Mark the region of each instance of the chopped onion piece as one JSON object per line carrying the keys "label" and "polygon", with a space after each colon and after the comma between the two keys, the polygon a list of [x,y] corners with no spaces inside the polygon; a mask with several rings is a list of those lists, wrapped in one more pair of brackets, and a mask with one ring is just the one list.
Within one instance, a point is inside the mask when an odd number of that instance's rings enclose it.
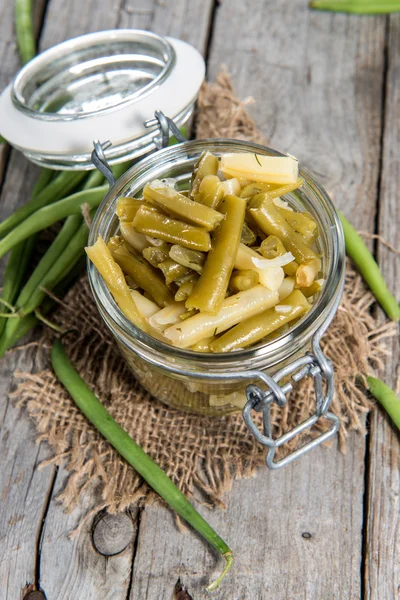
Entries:
{"label": "chopped onion piece", "polygon": [[292,207],[289,204],[289,203],[283,200],[279,197],[273,199],[273,203],[278,207],[283,208],[292,212],[294,212]]}
{"label": "chopped onion piece", "polygon": [[286,314],[290,313],[293,309],[294,308],[290,305],[276,305],[275,307],[275,311],[282,314]]}
{"label": "chopped onion piece", "polygon": [[183,302],[175,302],[160,310],[152,316],[149,320],[151,326],[157,329],[162,329],[168,326],[177,324],[181,321],[180,316],[186,312],[185,303]]}
{"label": "chopped onion piece", "polygon": [[224,195],[234,195],[238,196],[241,192],[241,187],[238,179],[236,178],[231,178],[221,183],[221,186],[224,191]]}
{"label": "chopped onion piece", "polygon": [[258,270],[259,276],[259,281],[263,286],[272,291],[279,290],[284,280],[285,274],[282,267],[270,267],[272,268]]}
{"label": "chopped onion piece", "polygon": [[281,301],[283,300],[291,294],[294,289],[295,282],[294,279],[290,278],[291,277],[286,277],[283,281],[281,285],[278,290],[279,296],[279,300]]}
{"label": "chopped onion piece", "polygon": [[135,290],[131,290],[130,292],[133,299],[136,305],[137,309],[141,316],[145,318],[149,318],[160,310],[159,306],[155,303],[144,296],[139,292]]}
{"label": "chopped onion piece", "polygon": [[282,267],[294,261],[294,255],[290,252],[286,253],[273,259],[258,258],[252,257],[251,259],[254,265],[259,269],[265,269],[277,267]]}

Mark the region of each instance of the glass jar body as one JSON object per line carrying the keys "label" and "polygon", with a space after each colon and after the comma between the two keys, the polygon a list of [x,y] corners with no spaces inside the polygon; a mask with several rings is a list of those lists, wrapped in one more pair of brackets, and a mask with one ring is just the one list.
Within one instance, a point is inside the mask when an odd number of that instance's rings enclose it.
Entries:
{"label": "glass jar body", "polygon": [[[300,174],[304,179],[304,186],[284,197],[295,209],[308,211],[318,223],[320,233],[318,241],[322,257],[322,269],[326,282],[319,297],[307,315],[281,336],[249,349],[223,354],[201,353],[178,349],[163,343],[138,330],[128,321],[117,307],[104,283],[92,265],[88,265],[91,287],[99,310],[105,322],[116,339],[125,359],[137,378],[152,396],[173,407],[205,415],[221,415],[240,410],[246,401],[246,387],[253,380],[245,374],[257,370],[273,375],[276,371],[307,352],[316,333],[326,329],[334,315],[342,293],[344,273],[344,243],[339,219],[327,195],[307,172],[301,170]],[[117,198],[122,195],[138,196],[147,182],[155,179],[174,178],[178,189],[187,189],[193,168],[201,153],[206,149],[218,155],[230,152],[250,152],[279,156],[277,152],[259,145],[231,140],[207,140],[185,143],[160,151],[146,158],[129,170],[113,187],[104,200],[94,220],[91,230],[89,243],[93,244],[99,235],[106,241],[118,231],[118,220],[115,213]],[[238,381],[238,373],[243,376]]]}

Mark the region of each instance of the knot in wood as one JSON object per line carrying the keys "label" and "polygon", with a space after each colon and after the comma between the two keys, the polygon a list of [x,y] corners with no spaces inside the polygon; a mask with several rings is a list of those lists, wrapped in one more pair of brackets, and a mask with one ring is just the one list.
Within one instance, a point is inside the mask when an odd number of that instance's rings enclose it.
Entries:
{"label": "knot in wood", "polygon": [[106,513],[100,513],[96,518],[93,526],[92,535],[93,544],[97,552],[105,556],[112,556],[120,553],[128,546],[132,539],[134,530],[133,523],[130,517],[124,513],[113,515]]}
{"label": "knot in wood", "polygon": [[23,598],[23,600],[46,600],[46,598],[45,594],[41,591],[29,591]]}

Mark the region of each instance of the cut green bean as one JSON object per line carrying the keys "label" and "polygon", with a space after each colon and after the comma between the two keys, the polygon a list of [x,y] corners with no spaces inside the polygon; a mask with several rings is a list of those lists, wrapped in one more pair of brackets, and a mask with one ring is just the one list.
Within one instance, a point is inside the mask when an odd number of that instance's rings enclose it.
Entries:
{"label": "cut green bean", "polygon": [[197,279],[193,279],[195,280],[191,280],[185,281],[180,284],[178,289],[175,294],[175,301],[180,302],[185,302],[186,301],[193,291]]}
{"label": "cut green bean", "polygon": [[191,224],[199,226],[203,228],[207,231],[212,231],[222,221],[223,217],[220,213],[211,208],[184,196],[172,188],[172,187],[162,183],[161,181],[155,180],[145,186],[143,193],[145,200],[155,205],[161,210],[166,212],[174,218],[180,219]]}
{"label": "cut green bean", "polygon": [[286,298],[280,302],[280,304],[261,313],[244,320],[211,343],[211,350],[214,352],[226,352],[241,348],[245,348],[261,340],[284,325],[302,316],[309,310],[310,306],[307,300],[299,290],[295,290]]}
{"label": "cut green bean", "polygon": [[166,284],[169,285],[190,273],[190,269],[176,262],[172,259],[169,256],[166,260],[158,264],[158,267],[162,272],[164,276]]}
{"label": "cut green bean", "polygon": [[126,244],[117,238],[112,238],[108,245],[113,258],[126,274],[130,276],[159,306],[164,307],[173,302],[173,296],[159,274],[143,257],[140,253],[128,248]]}
{"label": "cut green bean", "polygon": [[233,272],[230,278],[229,283],[229,289],[235,293],[252,288],[259,283],[259,275],[257,271],[253,270],[238,270]]}
{"label": "cut green bean", "polygon": [[338,12],[344,12],[360,14],[386,14],[400,11],[400,4],[399,0],[312,0],[309,4],[310,8]]}
{"label": "cut green bean", "polygon": [[400,428],[400,400],[392,389],[382,381],[372,376],[366,376],[369,388],[369,391],[373,396],[382,406],[396,425],[399,430]]}
{"label": "cut green bean", "polygon": [[179,246],[180,245],[173,245],[170,249],[169,254],[170,258],[181,265],[197,272],[197,273],[201,273],[206,259],[206,255],[204,253]]}
{"label": "cut green bean", "polygon": [[[55,203],[68,194],[83,180],[86,175],[85,171],[77,172],[72,172],[66,171],[60,173],[45,187],[38,193],[32,193],[31,200],[21,207],[6,219],[0,223],[0,237],[3,237],[10,233],[13,234],[15,229],[31,216],[35,212],[49,204],[50,202]],[[43,177],[48,176],[44,172]],[[104,187],[105,191],[108,188]]]}
{"label": "cut green bean", "polygon": [[24,64],[31,60],[36,54],[36,47],[33,29],[32,4],[32,0],[15,0],[15,22],[18,48],[22,64]]}
{"label": "cut green bean", "polygon": [[343,228],[346,246],[346,252],[356,265],[364,280],[383,309],[389,318],[395,321],[399,321],[400,317],[400,307],[397,301],[389,291],[383,277],[377,264],[364,242],[357,232],[343,214],[339,211],[340,220]]}
{"label": "cut green bean", "polygon": [[83,205],[87,203],[90,208],[97,208],[108,189],[107,184],[106,185],[76,193],[50,205],[41,208],[31,215],[21,223],[11,232],[0,241],[0,258],[16,245],[25,239],[36,233],[73,214],[80,213]]}
{"label": "cut green bean", "polygon": [[298,262],[302,262],[308,259],[317,258],[316,252],[309,246],[305,242],[301,235],[295,232],[280,213],[272,200],[264,199],[257,208],[250,209],[250,212],[259,226],[266,234],[278,237],[283,243],[286,249],[292,253]]}
{"label": "cut green bean", "polygon": [[157,494],[166,501],[168,505],[184,519],[216,550],[226,559],[226,566],[221,576],[207,588],[209,592],[217,588],[232,565],[233,559],[232,553],[227,545],[193,507],[184,495],[164,472],[136,443],[128,434],[113,418],[75,370],[68,357],[61,342],[57,340],[53,346],[51,354],[52,365],[56,375],[67,390],[78,407],[101,435],[105,437],[119,454],[137,471]]}
{"label": "cut green bean", "polygon": [[202,181],[206,176],[211,175],[216,175],[219,167],[218,157],[207,151],[203,152],[195,166],[193,172],[192,179],[189,196],[193,199],[198,192],[199,192],[199,188]]}
{"label": "cut green bean", "polygon": [[133,222],[135,230],[146,235],[171,243],[179,245],[196,250],[204,251],[208,251],[210,247],[210,234],[200,227],[191,225],[178,220],[172,219],[156,211],[148,210],[144,205],[138,211]]}
{"label": "cut green bean", "polygon": [[116,213],[121,222],[132,222],[136,214],[139,209],[143,204],[143,200],[139,200],[135,198],[127,197],[118,197],[117,204]]}
{"label": "cut green bean", "polygon": [[169,253],[170,245],[166,244],[161,245],[163,246],[155,246],[157,247],[150,246],[144,249],[142,253],[144,258],[154,267],[158,268],[158,265],[164,261],[169,257]]}
{"label": "cut green bean", "polygon": [[199,187],[199,191],[194,196],[195,201],[211,208],[216,209],[221,201],[224,194],[223,186],[222,188],[221,184],[221,180],[215,175],[206,175],[202,180]]}
{"label": "cut green bean", "polygon": [[221,202],[220,211],[225,217],[213,235],[212,247],[208,255],[201,275],[193,291],[186,304],[188,309],[193,308],[213,314],[218,312],[225,297],[239,246],[246,208],[245,200],[228,194]]}
{"label": "cut green bean", "polygon": [[305,239],[307,243],[312,243],[318,238],[318,225],[308,212],[300,212],[294,211],[278,206],[277,209],[282,215],[293,229],[295,231],[301,234]]}

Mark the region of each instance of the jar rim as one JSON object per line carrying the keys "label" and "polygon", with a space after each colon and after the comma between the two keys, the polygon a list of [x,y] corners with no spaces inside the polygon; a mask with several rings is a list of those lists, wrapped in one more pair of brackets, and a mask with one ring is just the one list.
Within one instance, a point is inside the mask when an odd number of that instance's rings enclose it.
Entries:
{"label": "jar rim", "polygon": [[[133,325],[121,311],[112,297],[104,281],[92,263],[88,260],[88,276],[91,289],[98,309],[102,317],[119,341],[150,362],[168,369],[180,360],[195,371],[200,369],[217,371],[237,368],[238,364],[250,360],[256,365],[275,364],[287,356],[294,347],[293,342],[303,345],[313,337],[317,331],[321,335],[329,325],[337,309],[343,289],[345,268],[345,249],[343,233],[339,217],[327,193],[315,180],[311,173],[302,167],[298,173],[304,180],[306,185],[317,196],[320,203],[319,207],[328,221],[333,250],[326,276],[326,282],[317,301],[303,318],[294,326],[277,338],[256,346],[227,353],[208,353],[179,348],[156,339]],[[206,149],[214,150],[241,146],[244,150],[255,151],[274,156],[287,156],[264,145],[239,140],[219,138],[213,139],[189,141],[158,151],[143,159],[130,168],[110,189],[103,200],[93,220],[89,235],[89,245],[94,244],[99,235],[107,239],[107,227],[115,214],[115,204],[120,191],[131,181],[142,178],[155,167],[191,153],[198,155]]]}
{"label": "jar rim", "polygon": [[[160,85],[168,76],[175,63],[176,58],[175,51],[168,39],[146,30],[132,29],[121,29],[96,32],[83,35],[67,40],[48,49],[36,56],[21,69],[13,81],[11,94],[14,105],[22,112],[34,118],[49,121],[69,121],[77,119],[89,118],[120,109],[124,106],[136,101],[150,93],[154,87]],[[58,61],[65,62],[64,69],[71,70],[73,74],[77,78],[81,77],[84,64],[91,69],[91,80],[99,68],[102,75],[107,76],[106,69],[111,70],[116,60],[121,58],[114,53],[114,46],[122,43],[142,47],[146,50],[151,49],[157,56],[161,69],[155,77],[137,90],[130,92],[124,99],[116,99],[110,106],[102,106],[95,110],[81,110],[70,113],[51,112],[34,109],[31,105],[38,93],[45,85],[49,88],[49,76],[54,75],[58,82],[57,91],[61,88],[62,93],[66,93],[60,80],[66,72],[54,72]],[[100,56],[92,58],[89,65],[82,62],[77,62],[74,58],[78,53],[87,52],[94,53],[98,47]],[[33,93],[26,97],[26,88],[30,86]],[[130,57],[132,61],[138,59],[138,55]],[[50,89],[54,88],[54,81]],[[35,85],[37,78],[39,83]]]}

